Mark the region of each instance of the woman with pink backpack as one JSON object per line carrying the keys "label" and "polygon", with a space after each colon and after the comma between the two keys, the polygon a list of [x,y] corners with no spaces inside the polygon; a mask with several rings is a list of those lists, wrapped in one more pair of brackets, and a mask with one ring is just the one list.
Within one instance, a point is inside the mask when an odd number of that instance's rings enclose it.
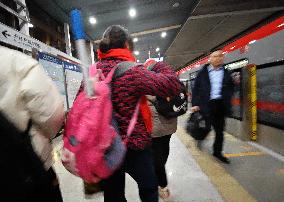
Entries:
{"label": "woman with pink backpack", "polygon": [[175,73],[164,63],[160,62],[153,65],[147,69],[141,64],[135,63],[136,58],[132,55],[133,47],[133,42],[127,30],[118,25],[114,25],[107,28],[99,45],[98,55],[99,61],[90,67],[88,76],[85,76],[85,91],[81,88],[68,115],[65,127],[63,139],[64,143],[62,155],[62,162],[66,169],[77,176],[81,177],[86,183],[91,183],[99,184],[104,189],[104,202],[125,202],[125,173],[127,172],[138,184],[140,198],[144,202],[158,202],[158,185],[154,169],[151,148],[152,118],[150,109],[147,103],[146,95],[152,95],[162,97],[174,96],[179,93],[181,86]]}
{"label": "woman with pink backpack", "polygon": [[[144,202],[158,202],[158,187],[153,164],[152,154],[150,150],[151,142],[151,121],[147,115],[149,111],[146,100],[140,98],[149,95],[164,97],[176,95],[180,89],[180,84],[174,71],[166,64],[161,62],[156,63],[150,71],[144,68],[142,64],[135,64],[135,58],[132,54],[133,48],[133,42],[127,30],[119,25],[115,25],[107,28],[103,35],[102,39],[99,45],[98,55],[99,61],[96,68],[101,70],[106,78],[107,74],[120,63],[126,61],[133,62],[133,66],[119,77],[114,79],[111,84],[112,88],[112,100],[114,116],[118,126],[119,131],[123,141],[127,143],[127,150],[124,162],[120,168],[110,177],[103,181],[104,197],[104,202],[125,202],[125,173],[128,173],[138,184],[140,198]],[[130,136],[127,136],[127,129],[138,102],[142,100],[140,107],[140,112],[133,131]]]}

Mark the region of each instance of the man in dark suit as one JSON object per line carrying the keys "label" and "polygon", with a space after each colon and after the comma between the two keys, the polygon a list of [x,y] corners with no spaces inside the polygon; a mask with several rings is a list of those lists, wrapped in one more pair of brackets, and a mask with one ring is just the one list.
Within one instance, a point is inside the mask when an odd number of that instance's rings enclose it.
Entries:
{"label": "man in dark suit", "polygon": [[206,64],[200,71],[196,77],[194,87],[192,93],[192,111],[199,111],[205,117],[206,121],[206,125],[209,127],[213,126],[216,135],[215,140],[213,147],[213,154],[216,158],[225,163],[230,163],[229,159],[226,158],[222,153],[224,136],[223,132],[225,124],[225,117],[229,115],[231,110],[231,96],[232,98],[234,84],[229,72],[223,67],[224,56],[221,50],[212,52],[208,60],[210,64]]}

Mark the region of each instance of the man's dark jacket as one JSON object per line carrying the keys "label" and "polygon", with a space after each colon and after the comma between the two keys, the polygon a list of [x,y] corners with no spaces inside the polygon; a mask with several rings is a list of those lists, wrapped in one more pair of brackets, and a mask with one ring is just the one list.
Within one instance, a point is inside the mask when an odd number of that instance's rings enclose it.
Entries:
{"label": "man's dark jacket", "polygon": [[[209,64],[206,64],[200,71],[197,76],[194,83],[194,87],[192,93],[192,106],[199,106],[201,114],[205,116],[209,116],[210,112],[209,104],[210,98],[211,85],[210,82],[208,68]],[[230,115],[231,109],[231,97],[232,99],[234,85],[229,71],[228,70],[224,69],[224,75],[223,79],[221,95],[224,102],[225,108],[225,114],[226,116]]]}

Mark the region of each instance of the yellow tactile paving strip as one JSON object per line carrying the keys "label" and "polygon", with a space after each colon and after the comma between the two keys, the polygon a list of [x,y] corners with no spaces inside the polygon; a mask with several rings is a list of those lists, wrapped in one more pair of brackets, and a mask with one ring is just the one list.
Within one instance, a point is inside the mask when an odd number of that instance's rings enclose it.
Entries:
{"label": "yellow tactile paving strip", "polygon": [[196,147],[194,140],[190,137],[182,127],[178,126],[178,129],[176,133],[180,139],[186,147],[188,149],[203,171],[210,179],[217,189],[222,196],[225,201],[230,202],[238,202],[242,201],[249,202],[257,202],[230,174],[229,175],[226,171],[218,162],[214,160],[212,156],[204,152],[199,151]]}
{"label": "yellow tactile paving strip", "polygon": [[279,170],[280,173],[284,175],[284,168],[283,168]]}
{"label": "yellow tactile paving strip", "polygon": [[259,152],[255,151],[257,152],[248,152],[234,153],[227,153],[223,155],[229,158],[236,157],[251,156],[257,156],[264,155],[264,154],[263,152]]}

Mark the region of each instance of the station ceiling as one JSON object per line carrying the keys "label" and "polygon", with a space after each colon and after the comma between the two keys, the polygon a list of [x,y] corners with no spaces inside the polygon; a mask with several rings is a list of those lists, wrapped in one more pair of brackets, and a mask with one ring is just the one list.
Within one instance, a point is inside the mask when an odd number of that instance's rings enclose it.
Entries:
{"label": "station ceiling", "polygon": [[[135,45],[135,50],[140,52],[136,57],[143,63],[149,56],[149,50],[151,57],[157,57],[161,56],[177,70],[185,65],[206,54],[210,51],[225,44],[247,30],[252,28],[262,21],[275,14],[284,10],[284,0],[218,0],[31,0],[35,3],[52,17],[63,23],[69,22],[69,13],[74,8],[78,8],[82,10],[86,32],[90,39],[96,42],[100,39],[104,31],[109,25],[118,24],[125,26],[133,36],[139,38]],[[129,13],[130,9],[135,9],[136,13],[136,17],[130,17]],[[91,24],[88,19],[93,16],[96,20],[96,24]],[[162,32],[166,32],[166,37],[161,37]]]}

